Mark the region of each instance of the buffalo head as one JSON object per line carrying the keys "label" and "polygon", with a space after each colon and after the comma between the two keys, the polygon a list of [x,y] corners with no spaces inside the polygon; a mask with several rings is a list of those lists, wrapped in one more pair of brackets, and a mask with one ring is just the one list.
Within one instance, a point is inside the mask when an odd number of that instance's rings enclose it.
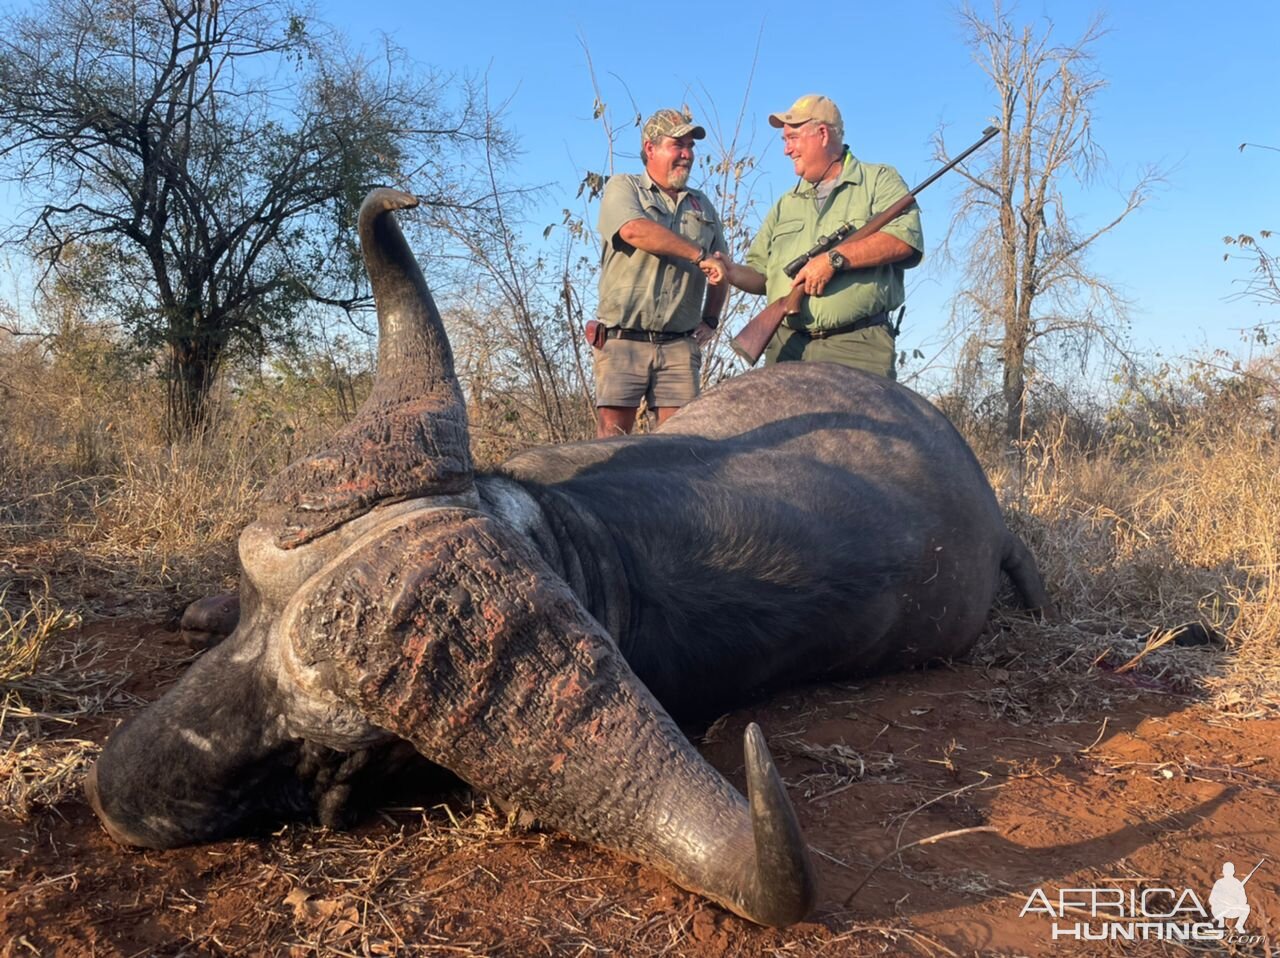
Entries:
{"label": "buffalo head", "polygon": [[377,382],[356,418],[325,449],[289,466],[266,490],[259,518],[240,536],[241,618],[232,636],[202,657],[160,701],[114,733],[86,782],[90,801],[110,834],[121,843],[161,848],[225,837],[286,817],[312,817],[333,825],[387,755],[407,742],[421,755],[501,800],[530,810],[544,823],[647,864],[755,922],[782,925],[802,919],[813,903],[813,872],[792,810],[758,728],[748,729],[745,745],[749,802],[708,766],[625,662],[615,642],[524,537],[481,509],[473,481],[464,406],[443,324],[391,211],[417,205],[410,195],[380,188],[365,198],[359,230],[377,304],[380,334]]}

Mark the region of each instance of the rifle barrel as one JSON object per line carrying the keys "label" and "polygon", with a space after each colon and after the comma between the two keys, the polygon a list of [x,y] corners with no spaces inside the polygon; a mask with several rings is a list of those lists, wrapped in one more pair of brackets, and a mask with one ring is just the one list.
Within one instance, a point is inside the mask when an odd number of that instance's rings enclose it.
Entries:
{"label": "rifle barrel", "polygon": [[990,126],[984,129],[982,138],[965,150],[910,191],[910,195],[915,195],[958,164],[1002,131],[996,126]]}

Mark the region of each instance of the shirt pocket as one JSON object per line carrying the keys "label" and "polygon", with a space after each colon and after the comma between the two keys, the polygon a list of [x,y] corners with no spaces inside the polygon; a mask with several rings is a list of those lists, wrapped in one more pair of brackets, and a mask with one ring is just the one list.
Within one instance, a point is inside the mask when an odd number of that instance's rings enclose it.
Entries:
{"label": "shirt pocket", "polygon": [[646,218],[668,229],[674,229],[672,213],[668,207],[654,195],[641,195],[641,205]]}
{"label": "shirt pocket", "polygon": [[807,251],[814,241],[805,233],[806,225],[802,220],[779,222],[774,228],[770,236],[769,247],[769,260],[771,270],[780,269]]}
{"label": "shirt pocket", "polygon": [[681,236],[690,240],[704,250],[709,250],[714,240],[716,231],[716,221],[702,211],[691,209],[685,209],[680,215],[678,232]]}
{"label": "shirt pocket", "polygon": [[787,238],[794,238],[794,234],[801,232],[806,225],[802,220],[779,222],[774,228],[771,237],[771,244],[777,244],[790,241]]}

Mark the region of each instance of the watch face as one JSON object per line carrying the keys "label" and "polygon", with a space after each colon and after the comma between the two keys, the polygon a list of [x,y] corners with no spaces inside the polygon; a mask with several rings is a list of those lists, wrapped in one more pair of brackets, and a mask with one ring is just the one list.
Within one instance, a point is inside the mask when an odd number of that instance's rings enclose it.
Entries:
{"label": "watch face", "polygon": [[844,268],[847,262],[844,256],[840,252],[832,251],[828,253],[829,261],[833,269],[840,270]]}

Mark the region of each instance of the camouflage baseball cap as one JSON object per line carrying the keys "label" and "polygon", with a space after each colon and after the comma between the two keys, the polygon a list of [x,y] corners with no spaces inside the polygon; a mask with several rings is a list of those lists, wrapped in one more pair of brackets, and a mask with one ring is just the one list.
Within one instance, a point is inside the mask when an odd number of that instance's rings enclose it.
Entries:
{"label": "camouflage baseball cap", "polygon": [[705,138],[705,129],[701,126],[694,124],[690,115],[674,109],[661,109],[650,116],[644,124],[643,139],[647,142],[652,142],[663,136],[671,137],[677,139],[687,136],[697,139]]}
{"label": "camouflage baseball cap", "polygon": [[797,125],[812,121],[816,121],[843,130],[843,122],[839,109],[830,98],[817,94],[806,94],[795,101],[788,111],[770,114],[768,120],[772,127],[780,128],[786,125]]}

